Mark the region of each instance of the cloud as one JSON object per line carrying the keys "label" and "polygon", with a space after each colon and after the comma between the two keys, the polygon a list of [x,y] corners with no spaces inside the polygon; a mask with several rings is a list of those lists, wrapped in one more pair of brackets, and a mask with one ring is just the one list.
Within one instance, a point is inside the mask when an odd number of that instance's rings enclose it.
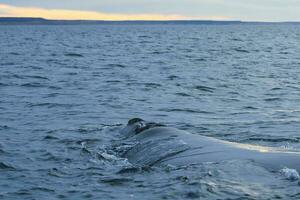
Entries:
{"label": "cloud", "polygon": [[73,20],[77,19],[86,20],[167,20],[186,19],[187,17],[179,15],[172,15],[150,14],[111,14],[99,12],[87,11],[72,10],[58,9],[47,9],[31,7],[20,7],[12,6],[4,4],[0,4],[0,16],[5,17],[42,17],[48,19],[56,19]]}
{"label": "cloud", "polygon": [[0,4],[0,17],[40,17],[48,19],[55,19],[74,20],[78,19],[79,20],[175,20],[196,19],[200,19],[223,20],[228,20],[228,17],[218,16],[188,16],[172,14],[130,14],[116,14],[99,12],[91,11],[71,10],[63,9],[49,9],[33,7],[21,7],[13,6],[5,4]]}

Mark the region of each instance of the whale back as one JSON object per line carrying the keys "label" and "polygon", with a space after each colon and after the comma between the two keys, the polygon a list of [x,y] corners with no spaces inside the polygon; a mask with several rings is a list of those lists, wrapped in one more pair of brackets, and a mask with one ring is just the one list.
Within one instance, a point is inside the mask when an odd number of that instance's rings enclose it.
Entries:
{"label": "whale back", "polygon": [[225,141],[209,137],[189,133],[175,128],[156,126],[130,133],[131,136],[126,139],[135,144],[125,152],[122,156],[128,159],[131,164],[152,166],[153,165],[167,165],[169,164],[179,166],[193,164],[199,164],[205,162],[219,162],[231,160],[250,160],[270,170],[278,170],[284,167],[292,168],[300,171],[300,152],[293,152],[281,149],[254,145],[243,144]]}

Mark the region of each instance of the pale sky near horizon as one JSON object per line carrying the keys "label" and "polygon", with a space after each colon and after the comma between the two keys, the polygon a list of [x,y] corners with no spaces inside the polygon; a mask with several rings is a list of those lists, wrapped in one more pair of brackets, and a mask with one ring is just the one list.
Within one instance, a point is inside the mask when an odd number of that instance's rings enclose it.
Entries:
{"label": "pale sky near horizon", "polygon": [[198,19],[227,20],[260,21],[300,21],[300,0],[25,0],[0,0],[0,17],[42,17],[50,19],[74,19],[117,20],[157,20],[180,19]]}

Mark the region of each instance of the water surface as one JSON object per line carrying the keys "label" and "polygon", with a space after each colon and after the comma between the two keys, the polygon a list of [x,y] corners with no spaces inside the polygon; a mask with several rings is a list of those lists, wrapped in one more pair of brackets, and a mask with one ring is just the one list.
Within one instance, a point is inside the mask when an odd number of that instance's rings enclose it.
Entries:
{"label": "water surface", "polygon": [[233,161],[221,163],[205,163],[200,166],[188,166],[181,168],[169,166],[161,168],[138,168],[117,155],[111,145],[120,139],[119,131],[129,118],[138,117],[162,123],[194,133],[231,141],[296,149],[300,149],[300,58],[300,26],[294,25],[142,25],[102,25],[97,26],[0,26],[0,33],[0,185],[0,199],[181,199],[185,198],[226,199],[299,199],[300,189],[297,182],[288,181],[278,173],[270,172],[247,161]]}

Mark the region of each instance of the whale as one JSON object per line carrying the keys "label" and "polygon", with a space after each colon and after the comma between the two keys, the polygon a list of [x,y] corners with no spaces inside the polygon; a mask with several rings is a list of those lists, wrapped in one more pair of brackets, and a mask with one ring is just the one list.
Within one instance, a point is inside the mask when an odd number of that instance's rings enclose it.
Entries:
{"label": "whale", "polygon": [[120,132],[124,139],[125,143],[132,145],[123,152],[121,156],[128,159],[129,162],[135,165],[144,166],[160,166],[164,165],[181,166],[192,165],[210,162],[220,163],[219,162],[235,160],[248,160],[271,171],[278,171],[284,168],[295,169],[300,173],[300,152],[295,150],[289,150],[281,148],[270,147],[248,144],[225,141],[211,137],[203,136],[163,125],[163,124],[152,122],[148,122],[139,118],[132,118]]}

